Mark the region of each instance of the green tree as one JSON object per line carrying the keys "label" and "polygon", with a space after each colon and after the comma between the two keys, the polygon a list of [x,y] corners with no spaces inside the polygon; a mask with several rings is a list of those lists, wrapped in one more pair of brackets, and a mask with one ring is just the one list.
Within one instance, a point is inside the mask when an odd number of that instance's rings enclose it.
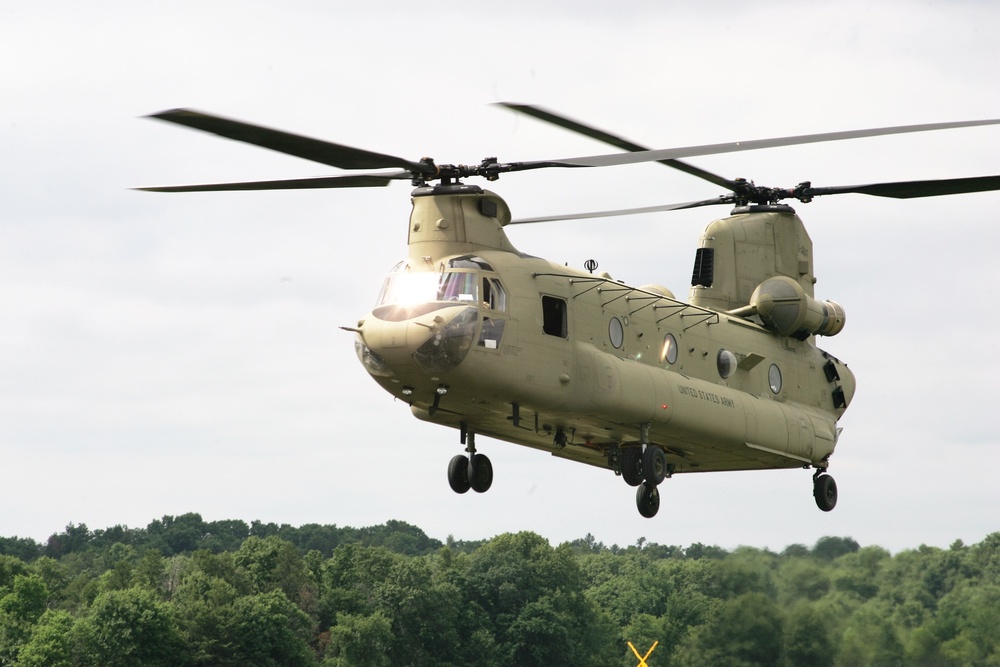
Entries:
{"label": "green tree", "polygon": [[310,581],[302,558],[293,544],[275,536],[263,538],[251,536],[245,540],[234,556],[234,564],[242,570],[254,592],[266,592],[277,589],[282,590],[289,599],[298,600],[301,588]]}
{"label": "green tree", "polygon": [[319,605],[319,618],[321,627],[328,627],[334,624],[337,614],[344,613],[365,616],[371,615],[377,610],[376,599],[377,591],[382,582],[388,580],[393,567],[402,557],[383,548],[367,547],[357,544],[347,544],[336,547],[331,558],[324,564],[322,572],[322,595]]}
{"label": "green tree", "polygon": [[202,540],[208,533],[208,527],[199,513],[187,513],[176,517],[168,515],[163,516],[161,520],[155,520],[148,525],[146,530],[150,539],[150,546],[158,549],[166,556],[194,551],[200,547]]}
{"label": "green tree", "polygon": [[645,655],[656,642],[656,647],[646,660],[647,667],[662,667],[670,664],[680,642],[678,628],[670,617],[659,617],[648,614],[639,614],[634,616],[631,622],[623,628],[620,646],[620,654],[626,667],[635,667],[636,663],[632,650],[628,646],[629,641],[641,656]]}
{"label": "green tree", "polygon": [[840,640],[838,654],[835,665],[846,667],[889,667],[902,664],[904,657],[904,650],[896,630],[889,619],[890,614],[885,603],[876,600],[867,603],[857,610],[850,618]]}
{"label": "green tree", "polygon": [[[604,665],[614,660],[617,654],[614,630],[608,617],[593,607],[584,594],[583,578],[571,547],[565,544],[555,549],[535,533],[501,534],[469,556],[465,587],[471,602],[486,611],[499,652],[512,664],[529,665]],[[551,642],[558,642],[562,650],[553,656],[534,647],[541,637],[548,637]],[[564,643],[565,637],[572,637],[572,642]]]}
{"label": "green tree", "polygon": [[655,560],[645,557],[639,550],[618,555],[604,553],[578,558],[585,581],[587,598],[597,607],[608,613],[619,627],[629,624],[637,614],[648,614],[658,616],[665,612],[665,605],[669,591],[670,579],[662,576]]}
{"label": "green tree", "polygon": [[173,667],[188,664],[189,658],[170,607],[150,591],[137,588],[106,591],[97,596],[88,614],[73,628],[78,634],[85,658],[84,664],[99,667],[131,667],[136,665]]}
{"label": "green tree", "polygon": [[16,664],[19,667],[70,667],[79,662],[74,658],[73,629],[75,622],[68,612],[62,611],[47,610],[39,620],[26,644],[20,650]]}
{"label": "green tree", "polygon": [[93,536],[85,524],[75,524],[69,523],[63,533],[50,536],[44,549],[45,555],[55,558],[60,558],[65,555],[84,550]]}
{"label": "green tree", "polygon": [[814,601],[824,596],[830,588],[830,578],[827,569],[812,559],[798,558],[796,559],[784,559],[779,567],[775,577],[777,582],[778,598],[785,606],[792,606],[801,600]]}
{"label": "green tree", "polygon": [[696,629],[687,645],[679,654],[681,665],[710,665],[722,667],[774,666],[781,660],[783,642],[783,627],[780,613],[773,600],[760,593],[747,593],[722,602],[705,624]]}
{"label": "green tree", "polygon": [[874,546],[869,546],[839,557],[833,565],[832,582],[834,589],[851,593],[855,595],[862,600],[867,600],[876,596],[879,591],[880,574],[884,566],[893,560],[888,551],[880,547]]}
{"label": "green tree", "polygon": [[943,664],[970,665],[1000,664],[1000,637],[996,634],[1000,624],[1000,585],[990,582],[974,585],[970,582],[964,582],[942,598],[936,618],[928,626],[936,638]]}
{"label": "green tree", "polygon": [[312,636],[313,621],[278,589],[272,591],[238,598],[227,610],[222,630],[230,651],[230,662],[219,663],[230,665],[253,665],[257,667],[307,667],[316,663],[309,646]]}
{"label": "green tree", "polygon": [[336,625],[330,629],[330,636],[323,667],[389,667],[392,663],[389,657],[389,653],[393,640],[390,620],[379,612],[367,616],[348,614],[337,614]]}
{"label": "green tree", "polygon": [[16,537],[0,537],[0,554],[12,556],[26,562],[34,561],[42,552],[42,546],[34,540],[29,538],[21,538]]}
{"label": "green tree", "polygon": [[27,640],[35,624],[45,611],[48,597],[48,590],[42,578],[36,574],[17,575],[14,580],[12,590],[0,599],[0,663],[7,664],[14,662],[22,646]]}
{"label": "green tree", "polygon": [[[463,629],[463,619],[459,613],[463,601],[458,589],[446,582],[435,582],[426,560],[413,558],[396,558],[386,578],[373,588],[375,609],[390,618],[394,640],[391,646],[392,664],[429,664],[442,665],[453,661],[463,653],[459,631]],[[474,656],[469,656],[463,662],[474,660]]]}
{"label": "green tree", "polygon": [[199,541],[199,548],[208,550],[215,554],[227,551],[236,551],[250,534],[249,524],[241,520],[222,520],[210,522],[205,525],[205,533]]}
{"label": "green tree", "polygon": [[224,663],[232,658],[225,628],[228,621],[231,606],[240,596],[236,589],[225,580],[198,570],[186,575],[175,592],[171,602],[176,612],[179,630],[192,655],[194,665],[215,665]]}
{"label": "green tree", "polygon": [[714,562],[715,583],[719,597],[733,598],[752,592],[760,593],[770,596],[774,594],[774,586],[772,572],[778,562],[778,556],[769,552],[745,547],[741,547],[723,559]]}
{"label": "green tree", "polygon": [[578,664],[566,662],[565,655],[578,638],[571,635],[572,629],[559,609],[560,605],[549,596],[543,596],[529,602],[522,608],[509,629],[506,662],[513,665],[533,665]]}
{"label": "green tree", "polygon": [[856,552],[860,549],[860,545],[852,538],[848,537],[833,537],[827,536],[819,539],[815,545],[812,552],[815,557],[824,560],[833,560],[844,555]]}
{"label": "green tree", "polygon": [[791,610],[785,623],[784,638],[784,655],[787,662],[794,667],[832,667],[835,650],[827,620],[812,604],[802,603]]}

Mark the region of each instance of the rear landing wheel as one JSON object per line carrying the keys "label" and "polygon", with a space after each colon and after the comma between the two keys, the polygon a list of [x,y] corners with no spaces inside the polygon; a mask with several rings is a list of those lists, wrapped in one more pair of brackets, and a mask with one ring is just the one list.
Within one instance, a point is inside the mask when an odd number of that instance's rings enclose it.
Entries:
{"label": "rear landing wheel", "polygon": [[619,465],[622,477],[629,486],[639,486],[643,481],[643,473],[642,450],[636,447],[629,447],[621,450],[619,457]]}
{"label": "rear landing wheel", "polygon": [[825,474],[820,474],[814,480],[814,497],[817,505],[822,511],[827,512],[833,510],[837,503],[838,495],[837,486],[832,476]]}
{"label": "rear landing wheel", "polygon": [[470,485],[473,490],[478,493],[484,493],[491,487],[493,479],[493,471],[491,462],[487,456],[480,454],[473,454],[468,464],[467,470],[467,474]]}
{"label": "rear landing wheel", "polygon": [[658,485],[665,479],[667,472],[667,461],[665,452],[661,448],[654,446],[647,446],[642,458],[642,465],[643,473],[646,482],[654,486]]}
{"label": "rear landing wheel", "polygon": [[637,488],[636,498],[636,502],[639,513],[646,518],[652,518],[658,511],[660,503],[659,493],[657,487],[648,483],[644,483]]}
{"label": "rear landing wheel", "polygon": [[457,493],[462,494],[467,492],[471,486],[469,474],[470,463],[468,457],[460,454],[453,457],[450,462],[448,468],[448,479],[450,487]]}

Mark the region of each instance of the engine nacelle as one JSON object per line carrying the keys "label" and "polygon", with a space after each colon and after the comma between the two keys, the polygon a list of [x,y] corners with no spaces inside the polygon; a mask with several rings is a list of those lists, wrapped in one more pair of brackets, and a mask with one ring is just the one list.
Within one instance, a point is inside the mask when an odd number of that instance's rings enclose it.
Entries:
{"label": "engine nacelle", "polygon": [[807,295],[799,283],[789,277],[777,276],[766,280],[755,289],[750,298],[750,305],[760,318],[764,326],[775,331],[779,334],[804,339],[812,335],[834,336],[843,329],[846,318],[844,308],[834,301],[818,301]]}

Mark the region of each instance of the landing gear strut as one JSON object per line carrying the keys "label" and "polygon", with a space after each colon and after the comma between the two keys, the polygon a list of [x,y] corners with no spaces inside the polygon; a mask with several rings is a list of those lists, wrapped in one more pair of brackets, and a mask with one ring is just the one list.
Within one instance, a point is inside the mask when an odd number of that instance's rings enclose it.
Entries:
{"label": "landing gear strut", "polygon": [[467,445],[466,450],[470,456],[460,455],[454,456],[449,463],[448,470],[448,482],[454,492],[461,494],[466,493],[470,488],[477,493],[484,493],[491,487],[493,479],[493,469],[489,458],[484,455],[476,453],[475,444],[475,433],[462,428],[462,442]]}
{"label": "landing gear strut", "polygon": [[814,498],[819,509],[825,512],[833,510],[837,503],[838,495],[837,486],[833,477],[825,473],[825,469],[819,468],[813,477],[814,488],[813,491]]}

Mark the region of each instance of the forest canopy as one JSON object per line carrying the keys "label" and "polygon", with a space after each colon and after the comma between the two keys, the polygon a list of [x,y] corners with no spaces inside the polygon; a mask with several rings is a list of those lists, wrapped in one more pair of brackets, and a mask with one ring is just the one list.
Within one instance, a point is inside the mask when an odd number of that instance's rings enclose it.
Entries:
{"label": "forest canopy", "polygon": [[947,549],[923,546],[893,555],[879,546],[862,546],[849,537],[824,537],[814,545],[791,545],[779,553],[745,546],[730,551],[697,543],[683,548],[640,541],[626,547],[603,545],[591,535],[555,546],[533,532],[506,534],[478,542],[433,539],[416,527],[396,520],[366,529],[313,524],[298,527],[233,520],[207,522],[195,513],[158,518],[144,528],[115,527],[95,530],[71,524],[43,544],[26,538],[0,538],[0,664],[29,666],[210,665],[394,666],[399,665],[637,665],[630,643],[646,658],[647,665],[1000,665],[1000,532],[970,546],[957,541]]}

